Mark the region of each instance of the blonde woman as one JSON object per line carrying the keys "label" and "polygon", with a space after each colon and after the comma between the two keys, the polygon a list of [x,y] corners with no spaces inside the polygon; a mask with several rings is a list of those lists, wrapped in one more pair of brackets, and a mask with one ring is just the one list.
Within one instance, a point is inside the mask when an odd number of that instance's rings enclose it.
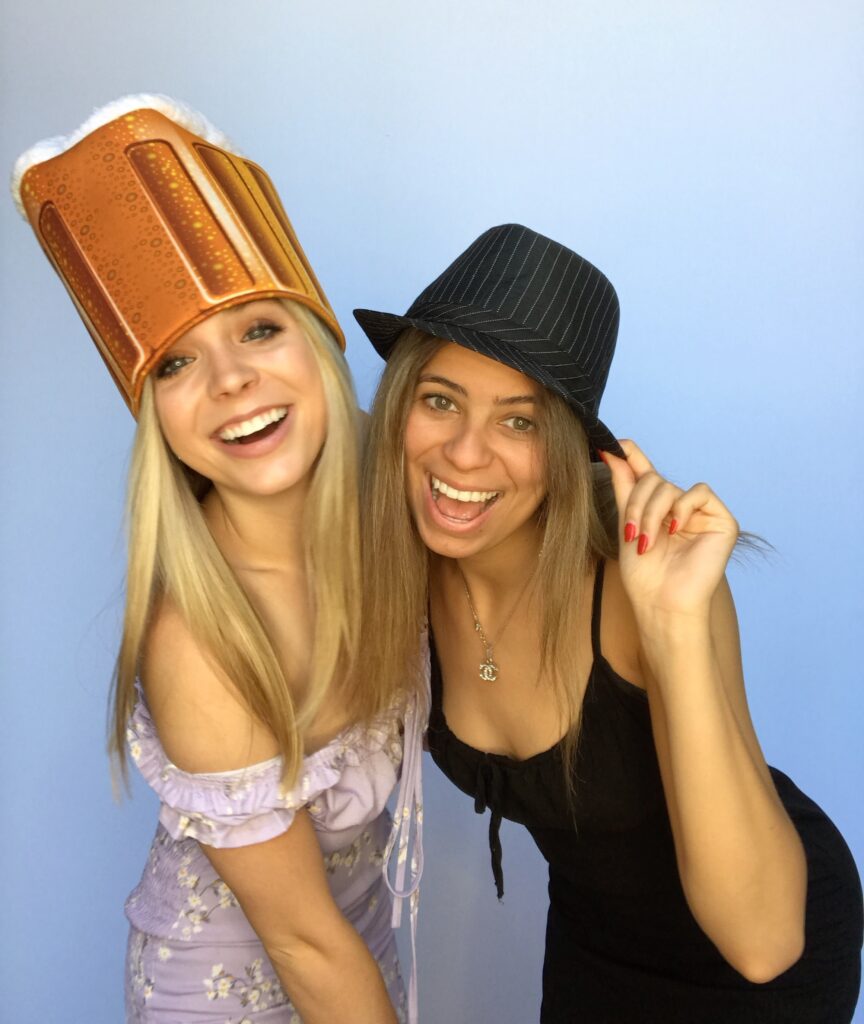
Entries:
{"label": "blonde woman", "polygon": [[[138,422],[130,476],[127,606],[115,682],[111,750],[123,766],[125,747],[161,800],[160,822],[141,881],[128,900],[127,1021],[151,1024],[183,1021],[378,1024],[406,1019],[406,1004],[391,925],[392,903],[382,865],[394,841],[405,847],[419,781],[416,719],[399,690],[365,685],[353,672],[359,627],[356,410],[339,328],[265,172],[241,156],[199,115],[163,97],[136,95],[99,110],[75,135],[36,146],[19,160],[13,181],[16,198],[61,277]],[[398,807],[401,829],[393,834],[385,804],[396,782],[405,743],[406,763]]]}
{"label": "blonde woman", "polygon": [[376,679],[396,678],[417,651],[418,625],[428,614],[432,703],[428,741],[436,765],[488,815],[492,868],[499,897],[503,892],[501,817],[526,824],[549,865],[550,890],[541,1015],[544,1024],[843,1024],[852,1018],[859,985],[862,914],[860,880],[847,846],[825,814],[784,775],[766,765],[747,710],[734,606],[723,572],[740,533],[731,513],[705,483],[683,490],[662,478],[634,442],[619,442],[597,415],[616,340],[619,302],[606,276],[570,249],[523,226],[504,225],[485,232],[418,297],[404,316],[358,309],[357,319],[388,364],[374,404],[364,494],[370,501],[365,540],[376,557],[365,610],[386,647],[370,636],[368,658]]}

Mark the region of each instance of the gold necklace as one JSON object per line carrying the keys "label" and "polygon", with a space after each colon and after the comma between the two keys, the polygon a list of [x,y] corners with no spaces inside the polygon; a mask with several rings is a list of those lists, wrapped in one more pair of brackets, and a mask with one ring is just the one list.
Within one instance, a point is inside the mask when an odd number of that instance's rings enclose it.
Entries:
{"label": "gold necklace", "polygon": [[496,682],[501,667],[493,660],[493,645],[503,634],[534,577],[536,569],[530,574],[520,591],[503,623],[500,627],[495,641],[490,641],[479,619],[465,575],[458,563],[457,564],[464,587],[466,597],[474,622],[474,627],[479,636],[484,649],[484,661],[479,664],[479,678],[485,682]]}

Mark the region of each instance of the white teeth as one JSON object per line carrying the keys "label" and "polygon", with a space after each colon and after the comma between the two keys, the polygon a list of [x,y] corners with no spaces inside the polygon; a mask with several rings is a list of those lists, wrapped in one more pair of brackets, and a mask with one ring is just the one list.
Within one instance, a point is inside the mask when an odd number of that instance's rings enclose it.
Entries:
{"label": "white teeth", "polygon": [[284,418],[288,412],[288,407],[276,407],[264,413],[256,415],[250,419],[226,428],[217,435],[224,441],[232,441],[260,431],[265,427]]}
{"label": "white teeth", "polygon": [[484,502],[498,496],[501,493],[497,491],[464,491],[453,488],[432,475],[431,479],[432,487],[434,492],[439,492],[449,498],[464,502]]}

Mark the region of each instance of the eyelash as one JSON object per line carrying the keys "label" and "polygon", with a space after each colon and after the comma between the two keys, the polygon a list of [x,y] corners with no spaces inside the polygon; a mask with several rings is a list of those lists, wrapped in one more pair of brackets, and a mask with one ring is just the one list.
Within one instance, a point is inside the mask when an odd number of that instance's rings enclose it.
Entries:
{"label": "eyelash", "polygon": [[[453,411],[456,403],[446,395],[439,393],[429,393],[421,396],[422,402],[433,412],[445,413]],[[515,415],[501,421],[505,424],[511,424],[510,428],[516,433],[530,433],[537,427],[535,421],[526,416]],[[435,404],[439,402],[446,403],[448,408],[441,408]],[[514,422],[520,422],[527,425],[521,428],[515,426]]]}
{"label": "eyelash", "polygon": [[181,369],[191,361],[188,357],[176,356],[172,356],[164,359],[156,368],[155,375],[157,379],[163,379],[175,376]]}
{"label": "eyelash", "polygon": [[[281,333],[285,327],[270,321],[261,321],[252,325],[245,333],[242,340],[247,340],[250,334],[254,331],[262,330],[267,332],[266,337],[269,338]],[[264,340],[259,338],[251,340]]]}
{"label": "eyelash", "polygon": [[[240,341],[245,342],[254,342],[267,340],[282,332],[285,328],[278,324],[268,321],[261,321],[251,325],[245,332]],[[156,379],[163,379],[173,377],[185,366],[192,361],[190,357],[180,356],[168,356],[158,366],[155,373]],[[265,331],[264,338],[253,338],[249,336],[258,331]]]}
{"label": "eyelash", "polygon": [[503,422],[507,423],[511,423],[514,421],[520,421],[527,425],[523,428],[518,428],[514,426],[512,429],[518,433],[528,433],[534,430],[536,425],[534,421],[527,417],[521,416],[513,416]]}
{"label": "eyelash", "polygon": [[[448,412],[452,411],[455,404],[451,398],[439,393],[431,393],[422,396],[422,399],[429,409],[435,412]],[[435,403],[440,402],[447,403],[448,408],[441,408]]]}

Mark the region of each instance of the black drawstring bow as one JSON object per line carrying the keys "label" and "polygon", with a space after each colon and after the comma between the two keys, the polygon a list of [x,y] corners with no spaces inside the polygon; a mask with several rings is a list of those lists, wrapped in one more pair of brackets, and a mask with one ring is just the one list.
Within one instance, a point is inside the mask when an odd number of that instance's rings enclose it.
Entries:
{"label": "black drawstring bow", "polygon": [[489,841],[492,871],[498,899],[502,899],[504,894],[502,860],[502,847],[500,839],[500,828],[502,817],[500,810],[503,793],[503,783],[500,766],[485,757],[478,766],[474,808],[476,813],[483,814],[487,808],[490,810]]}

